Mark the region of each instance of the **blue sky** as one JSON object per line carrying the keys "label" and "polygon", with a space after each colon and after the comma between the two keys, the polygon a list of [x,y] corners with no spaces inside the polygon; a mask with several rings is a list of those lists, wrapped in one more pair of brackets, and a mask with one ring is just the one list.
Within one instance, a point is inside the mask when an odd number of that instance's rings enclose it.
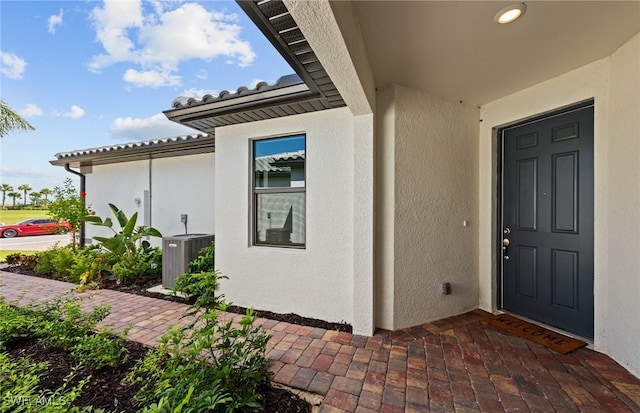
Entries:
{"label": "blue sky", "polygon": [[0,1],[0,7],[0,96],[13,109],[24,117],[36,128],[35,132],[13,134],[0,139],[0,182],[15,186],[28,183],[35,191],[61,185],[64,179],[73,176],[60,167],[53,167],[49,163],[58,152],[194,133],[193,130],[168,121],[162,114],[179,95],[201,98],[204,94],[236,89],[242,85],[252,87],[260,81],[274,82],[281,76],[294,72],[233,1],[139,1],[133,0],[101,1]]}

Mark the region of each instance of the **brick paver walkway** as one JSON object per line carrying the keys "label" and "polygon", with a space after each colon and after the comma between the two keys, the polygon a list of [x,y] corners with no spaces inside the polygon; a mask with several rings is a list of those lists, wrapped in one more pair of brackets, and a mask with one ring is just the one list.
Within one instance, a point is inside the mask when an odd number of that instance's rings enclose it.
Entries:
{"label": "brick paver walkway", "polygon": [[[397,332],[381,332],[372,338],[263,319],[257,321],[272,335],[267,354],[275,382],[322,395],[324,399],[319,412],[498,412],[502,411],[533,412],[640,412],[640,381],[608,356],[586,348],[567,355],[560,355],[543,347],[503,332],[480,320],[488,313],[476,310],[466,314]],[[79,294],[90,297],[87,301],[88,308],[103,303],[113,307],[105,322],[117,331],[133,324],[128,338],[153,347],[169,325],[174,324],[188,307],[181,304],[107,290]],[[0,293],[8,302],[24,304],[33,301],[42,301],[72,290],[74,285],[67,283],[0,272]]]}

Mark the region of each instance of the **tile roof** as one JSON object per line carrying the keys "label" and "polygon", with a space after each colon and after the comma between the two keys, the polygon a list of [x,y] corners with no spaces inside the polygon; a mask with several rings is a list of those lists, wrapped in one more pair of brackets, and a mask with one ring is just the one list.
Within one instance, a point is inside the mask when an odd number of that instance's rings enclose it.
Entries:
{"label": "tile roof", "polygon": [[266,82],[259,82],[252,90],[245,86],[241,86],[234,92],[232,92],[225,90],[216,95],[207,94],[200,99],[191,98],[182,96],[178,97],[173,101],[172,106],[175,109],[190,107],[212,103],[227,101],[231,99],[236,99],[242,96],[248,96],[257,94],[290,86],[300,85],[304,84],[303,80],[298,76],[294,74],[280,77],[275,83],[270,85]]}
{"label": "tile roof", "polygon": [[88,165],[113,163],[157,157],[184,155],[211,152],[215,151],[215,140],[214,135],[202,134],[187,135],[119,144],[62,152],[55,154],[57,159],[49,162],[54,165],[72,164],[76,167]]}
{"label": "tile roof", "polygon": [[278,165],[286,165],[292,161],[305,160],[305,150],[300,150],[295,152],[289,152],[279,153],[271,155],[258,157],[255,158],[255,167],[256,171],[283,172],[290,171],[291,167],[289,166],[275,166]]}

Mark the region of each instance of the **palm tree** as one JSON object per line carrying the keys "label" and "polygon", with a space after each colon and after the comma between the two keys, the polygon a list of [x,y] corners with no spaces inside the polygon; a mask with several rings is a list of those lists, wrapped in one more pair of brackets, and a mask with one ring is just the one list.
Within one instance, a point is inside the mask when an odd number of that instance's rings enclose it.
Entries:
{"label": "palm tree", "polygon": [[40,200],[41,194],[38,192],[32,192],[29,196],[32,201],[32,205],[35,206],[39,205],[38,204],[39,198]]}
{"label": "palm tree", "polygon": [[22,190],[24,194],[24,204],[26,207],[27,197],[27,193],[33,189],[27,184],[23,184],[17,187],[18,190]]}
{"label": "palm tree", "polygon": [[2,193],[2,209],[6,208],[5,207],[6,195],[7,192],[13,191],[13,187],[8,184],[0,184],[0,190]]}
{"label": "palm tree", "polygon": [[45,207],[48,207],[48,196],[52,194],[52,190],[48,188],[43,188],[40,192],[40,194],[44,197]]}
{"label": "palm tree", "polygon": [[22,196],[20,193],[16,192],[11,192],[7,194],[7,195],[12,198],[13,202],[13,206],[15,207],[16,202],[16,198],[21,198]]}
{"label": "palm tree", "polygon": [[14,131],[31,131],[35,129],[31,124],[20,116],[9,107],[4,101],[0,100],[0,138],[8,135]]}

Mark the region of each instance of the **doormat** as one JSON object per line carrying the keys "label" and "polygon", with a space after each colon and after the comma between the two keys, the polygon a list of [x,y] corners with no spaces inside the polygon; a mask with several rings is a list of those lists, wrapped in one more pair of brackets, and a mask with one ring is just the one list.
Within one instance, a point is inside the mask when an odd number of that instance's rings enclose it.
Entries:
{"label": "doormat", "polygon": [[566,354],[578,349],[587,345],[586,342],[567,336],[507,314],[499,314],[488,317],[484,320],[490,324],[524,338],[551,349],[561,354]]}

